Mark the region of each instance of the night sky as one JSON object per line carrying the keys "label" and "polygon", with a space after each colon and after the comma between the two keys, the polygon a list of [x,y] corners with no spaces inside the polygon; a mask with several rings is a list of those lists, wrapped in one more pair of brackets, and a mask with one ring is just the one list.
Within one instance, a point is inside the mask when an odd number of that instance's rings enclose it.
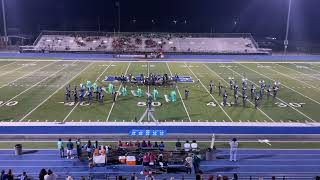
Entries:
{"label": "night sky", "polygon": [[[182,32],[207,33],[213,32],[226,33],[248,32],[258,36],[273,36],[282,39],[284,38],[288,5],[288,0],[120,0],[121,30],[127,32],[136,31]],[[41,30],[87,30],[98,31],[100,26],[100,31],[111,31],[118,30],[117,20],[118,16],[118,9],[115,2],[118,0],[6,0],[7,18],[9,31],[17,30],[22,33],[32,34],[36,34]],[[289,39],[294,40],[320,41],[320,0],[293,0],[291,22],[291,26]],[[2,27],[2,9],[1,12],[1,33],[3,32]],[[177,20],[176,24],[172,21]]]}

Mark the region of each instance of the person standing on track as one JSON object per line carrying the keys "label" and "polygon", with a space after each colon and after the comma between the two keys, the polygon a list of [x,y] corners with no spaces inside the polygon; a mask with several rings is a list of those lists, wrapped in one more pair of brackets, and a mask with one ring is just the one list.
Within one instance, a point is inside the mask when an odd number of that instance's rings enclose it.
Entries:
{"label": "person standing on track", "polygon": [[64,158],[64,142],[60,139],[62,138],[60,138],[57,143],[57,147],[59,151],[59,153],[61,158]]}
{"label": "person standing on track", "polygon": [[230,148],[230,161],[237,161],[236,158],[238,146],[239,145],[236,138],[233,138],[232,141],[229,142]]}

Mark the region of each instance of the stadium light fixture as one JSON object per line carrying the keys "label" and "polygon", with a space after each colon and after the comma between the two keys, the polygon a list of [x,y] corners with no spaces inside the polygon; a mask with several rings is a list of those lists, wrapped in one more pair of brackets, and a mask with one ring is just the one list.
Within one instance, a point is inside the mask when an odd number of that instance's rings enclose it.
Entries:
{"label": "stadium light fixture", "polygon": [[287,52],[288,44],[289,44],[288,40],[288,36],[290,25],[291,8],[292,1],[293,0],[289,0],[288,9],[287,19],[286,28],[286,33],[284,43],[284,54],[288,53]]}
{"label": "stadium light fixture", "polygon": [[9,45],[8,44],[7,28],[6,25],[6,17],[5,4],[4,0],[2,0],[2,8],[3,22],[4,34],[4,38],[5,46]]}

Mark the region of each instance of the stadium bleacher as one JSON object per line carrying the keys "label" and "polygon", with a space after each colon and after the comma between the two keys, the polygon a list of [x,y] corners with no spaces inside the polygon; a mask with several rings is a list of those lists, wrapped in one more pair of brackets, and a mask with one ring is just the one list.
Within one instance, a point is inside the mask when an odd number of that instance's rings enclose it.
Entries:
{"label": "stadium bleacher", "polygon": [[188,53],[225,54],[268,54],[271,52],[260,49],[255,41],[250,34],[183,34],[161,33],[119,33],[115,34],[109,33],[100,33],[96,34],[92,32],[91,33],[71,32],[42,32],[39,36],[32,47],[22,47],[22,52],[26,52],[30,51],[37,52],[97,52],[120,53],[151,53],[155,52],[174,53]]}

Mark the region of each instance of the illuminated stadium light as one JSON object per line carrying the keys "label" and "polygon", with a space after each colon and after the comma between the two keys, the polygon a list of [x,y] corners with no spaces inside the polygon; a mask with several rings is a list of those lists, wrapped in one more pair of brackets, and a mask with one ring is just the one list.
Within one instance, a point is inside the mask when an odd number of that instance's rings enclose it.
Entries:
{"label": "illuminated stadium light", "polygon": [[170,44],[173,44],[173,42],[171,41],[167,42]]}
{"label": "illuminated stadium light", "polygon": [[96,43],[98,41],[94,40],[93,43]]}
{"label": "illuminated stadium light", "polygon": [[45,41],[50,42],[51,42],[51,39],[48,39]]}
{"label": "illuminated stadium light", "polygon": [[103,43],[107,43],[109,41],[105,40],[104,39]]}

